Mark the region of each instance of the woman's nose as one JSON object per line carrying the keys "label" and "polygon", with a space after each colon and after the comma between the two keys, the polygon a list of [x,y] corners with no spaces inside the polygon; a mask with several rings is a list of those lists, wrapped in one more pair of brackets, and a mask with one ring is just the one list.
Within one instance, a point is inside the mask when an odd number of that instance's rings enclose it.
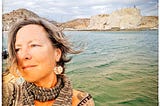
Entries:
{"label": "woman's nose", "polygon": [[22,58],[26,60],[28,60],[32,59],[32,57],[29,51],[29,49],[24,49],[22,52]]}
{"label": "woman's nose", "polygon": [[24,59],[28,60],[32,59],[32,57],[28,52],[26,55],[25,53]]}

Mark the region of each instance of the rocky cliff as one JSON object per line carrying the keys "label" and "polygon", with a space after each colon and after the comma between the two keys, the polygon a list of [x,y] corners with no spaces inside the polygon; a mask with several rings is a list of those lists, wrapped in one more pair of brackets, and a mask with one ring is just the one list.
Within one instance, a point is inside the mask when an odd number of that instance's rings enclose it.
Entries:
{"label": "rocky cliff", "polygon": [[3,29],[2,27],[3,31],[7,31],[11,25],[17,21],[17,20],[22,19],[26,19],[30,17],[39,17],[39,16],[31,11],[24,9],[20,9],[16,10],[11,11],[13,12],[7,13],[2,15],[2,21]]}
{"label": "rocky cliff", "polygon": [[91,21],[89,27],[88,25],[88,29],[104,29],[102,30],[107,29],[117,28],[124,29],[133,29],[138,27],[141,23],[142,15],[141,17],[140,10],[136,8],[125,8],[120,10],[115,11],[109,15],[99,15],[91,17]]}
{"label": "rocky cliff", "polygon": [[89,23],[88,29],[99,29],[97,30],[105,29],[106,23],[106,22],[108,19],[109,15],[107,14],[99,14],[101,15],[91,16],[90,21],[90,25]]}
{"label": "rocky cliff", "polygon": [[135,8],[125,8],[123,9],[122,9],[115,11],[109,15],[106,14],[93,16],[91,17],[89,27],[88,25],[88,30],[113,30],[111,29],[119,30],[123,29],[127,30],[134,29],[157,29],[158,27],[158,17],[156,16],[142,16],[139,9]]}

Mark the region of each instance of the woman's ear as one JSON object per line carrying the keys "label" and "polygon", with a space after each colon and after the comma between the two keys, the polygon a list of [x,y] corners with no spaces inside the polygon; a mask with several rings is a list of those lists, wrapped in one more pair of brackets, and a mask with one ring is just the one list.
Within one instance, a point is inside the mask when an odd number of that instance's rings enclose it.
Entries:
{"label": "woman's ear", "polygon": [[56,48],[55,51],[55,56],[56,62],[59,62],[60,59],[62,54],[61,50],[58,48]]}

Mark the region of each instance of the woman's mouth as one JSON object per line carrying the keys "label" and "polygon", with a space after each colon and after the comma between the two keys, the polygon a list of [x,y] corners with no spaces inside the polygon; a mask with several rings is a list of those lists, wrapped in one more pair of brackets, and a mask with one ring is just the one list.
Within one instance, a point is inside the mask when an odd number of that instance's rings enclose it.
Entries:
{"label": "woman's mouth", "polygon": [[35,67],[37,66],[35,65],[25,65],[27,66],[23,66],[22,69],[25,70]]}

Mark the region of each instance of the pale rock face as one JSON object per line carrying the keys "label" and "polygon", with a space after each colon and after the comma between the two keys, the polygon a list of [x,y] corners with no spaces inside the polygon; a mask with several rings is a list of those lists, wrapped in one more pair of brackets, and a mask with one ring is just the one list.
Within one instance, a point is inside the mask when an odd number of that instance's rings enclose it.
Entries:
{"label": "pale rock face", "polygon": [[112,13],[109,18],[107,24],[108,26],[112,28],[113,27],[119,27],[121,29],[128,29],[137,28],[138,26],[139,24],[140,26],[142,15],[141,17],[140,10],[136,8],[126,8],[124,9],[118,10]]}
{"label": "pale rock face", "polygon": [[90,25],[89,25],[88,29],[109,29],[117,27],[117,28],[124,29],[131,29],[136,28],[140,25],[142,16],[141,17],[140,10],[136,8],[126,8],[124,9],[118,10],[114,12],[109,15],[102,15],[92,16],[90,21]]}
{"label": "pale rock face", "polygon": [[88,29],[105,29],[106,23],[108,19],[109,15],[101,14],[103,15],[100,15],[92,16],[90,20],[90,25],[89,23]]}

